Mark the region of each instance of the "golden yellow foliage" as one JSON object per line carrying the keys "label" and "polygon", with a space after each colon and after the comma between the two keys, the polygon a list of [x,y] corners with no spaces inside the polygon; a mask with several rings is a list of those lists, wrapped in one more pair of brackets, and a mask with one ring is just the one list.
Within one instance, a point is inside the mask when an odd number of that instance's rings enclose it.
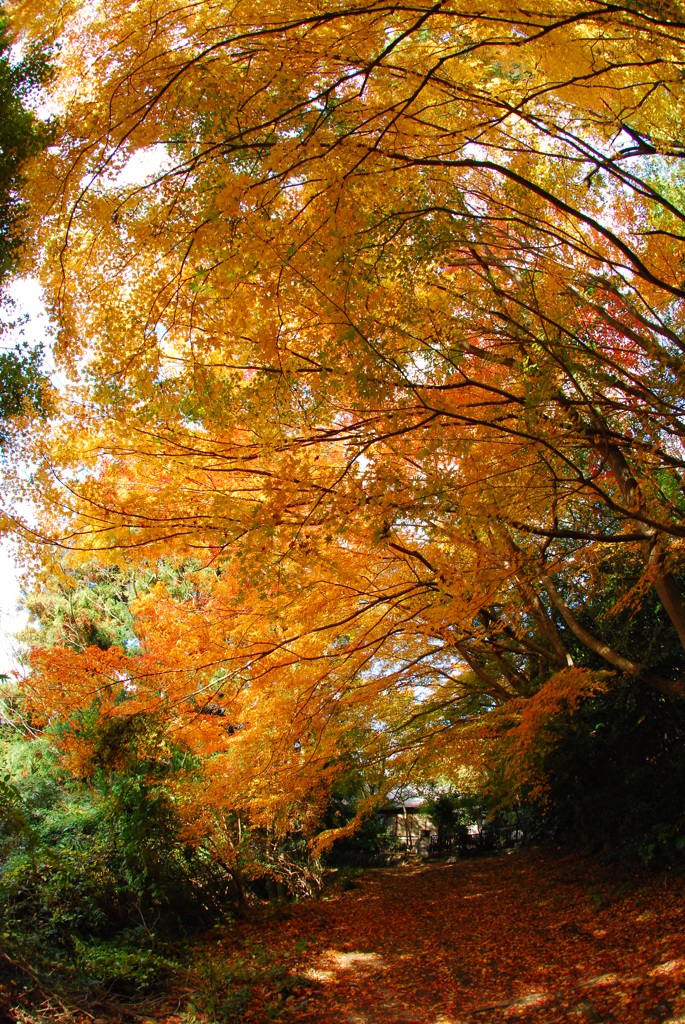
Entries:
{"label": "golden yellow foliage", "polygon": [[[217,800],[244,800],[263,808],[320,797],[358,729],[366,764],[389,763],[400,776],[445,753],[463,724],[511,701],[525,702],[524,721],[537,725],[550,692],[578,690],[591,665],[643,677],[659,689],[683,692],[671,666],[643,666],[643,651],[613,649],[610,607],[654,591],[683,644],[685,613],[677,578],[683,543],[683,220],[681,176],[685,26],[680,4],[625,7],[581,0],[553,0],[542,13],[504,0],[426,4],[241,2],[230,8],[204,0],[189,7],[139,0],[63,5],[53,26],[43,4],[28,1],[20,10],[27,32],[55,31],[63,47],[52,100],[61,113],[60,143],[34,168],[35,262],[60,329],[59,356],[74,385],[50,436],[36,439],[34,491],[45,510],[44,537],[76,550],[201,559],[217,576],[192,602],[181,605],[159,590],[136,607],[144,654],[129,660],[136,692],[119,705],[107,695],[108,715],[157,709],[194,749],[217,753],[210,779]],[[106,693],[118,654],[75,659],[53,652],[38,656],[35,686],[52,714],[63,684],[76,704]],[[221,718],[196,714],[192,704],[219,693],[228,720],[245,728],[227,737]]]}

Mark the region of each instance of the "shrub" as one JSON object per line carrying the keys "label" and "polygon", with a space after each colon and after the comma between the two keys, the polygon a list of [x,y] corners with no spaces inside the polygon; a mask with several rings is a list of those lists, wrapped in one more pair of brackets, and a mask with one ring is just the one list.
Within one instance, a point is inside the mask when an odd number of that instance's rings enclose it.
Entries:
{"label": "shrub", "polygon": [[542,737],[538,771],[546,794],[535,806],[542,826],[552,835],[566,842],[580,843],[614,855],[655,863],[675,858],[685,849],[685,701],[661,694],[638,681],[618,682],[610,691],[585,699],[574,713],[558,713],[548,724]]}

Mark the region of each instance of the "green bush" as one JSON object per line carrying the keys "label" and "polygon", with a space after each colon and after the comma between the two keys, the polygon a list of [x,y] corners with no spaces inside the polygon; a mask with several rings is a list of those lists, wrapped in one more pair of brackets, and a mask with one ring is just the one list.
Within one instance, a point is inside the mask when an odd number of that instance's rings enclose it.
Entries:
{"label": "green bush", "polygon": [[[383,822],[373,816],[365,819],[359,829],[352,836],[346,836],[335,841],[332,847],[325,855],[325,863],[331,867],[363,867],[378,866],[386,863],[388,858],[399,851],[397,838],[388,832]],[[347,813],[347,820],[353,817],[353,813]]]}
{"label": "green bush", "polygon": [[546,788],[546,797],[536,805],[540,823],[548,833],[566,842],[579,843],[611,854],[655,863],[678,857],[685,848],[685,701],[662,694],[637,681],[619,682],[608,692],[585,700],[573,714],[561,713],[549,722],[545,732],[539,771]]}
{"label": "green bush", "polygon": [[[437,831],[437,843],[438,851],[443,853],[455,849],[462,853],[466,852],[469,844],[469,826],[474,823],[476,810],[471,802],[467,802],[461,795],[455,792],[444,792],[427,801],[423,806],[422,810],[431,820]],[[482,819],[482,810],[478,807],[478,819]]]}
{"label": "green bush", "polygon": [[204,848],[188,846],[166,785],[178,770],[172,756],[165,770],[150,757],[151,723],[125,740],[126,755],[111,768],[112,749],[100,736],[100,760],[87,780],[76,780],[64,769],[47,739],[0,736],[0,758],[3,779],[0,788],[0,924],[6,948],[14,959],[82,988],[95,985],[124,989],[151,984],[170,961],[165,948],[194,925],[212,922],[224,910],[230,880]]}

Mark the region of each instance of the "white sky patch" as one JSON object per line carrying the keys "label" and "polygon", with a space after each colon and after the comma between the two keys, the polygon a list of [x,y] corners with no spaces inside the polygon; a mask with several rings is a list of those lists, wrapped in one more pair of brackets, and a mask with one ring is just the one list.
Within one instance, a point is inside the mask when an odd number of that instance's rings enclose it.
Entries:
{"label": "white sky patch", "polygon": [[0,336],[0,347],[4,349],[14,348],[18,343],[27,342],[32,347],[39,342],[43,343],[45,350],[45,370],[50,376],[56,371],[52,355],[52,347],[53,333],[44,300],[42,286],[36,277],[23,277],[13,280],[7,288],[7,294],[12,304],[2,310],[2,321],[17,321],[17,325],[12,329],[5,329]]}
{"label": "white sky patch", "polygon": [[428,361],[422,353],[414,353],[403,369],[404,375],[412,384],[418,385],[427,384],[430,379],[430,366]]}
{"label": "white sky patch", "polygon": [[[42,341],[44,348],[43,368],[55,388],[63,393],[67,387],[66,377],[56,369],[53,357],[52,346],[53,335],[40,283],[36,278],[26,277],[16,279],[8,286],[7,293],[13,305],[2,308],[2,322],[17,322],[13,329],[5,329],[0,335],[0,348],[6,350],[14,349],[18,344],[27,343],[31,349]],[[22,598],[21,586],[15,548],[10,537],[2,537],[0,541],[0,673],[6,673],[17,667],[19,646],[14,635],[26,626],[28,617],[26,611],[19,606]],[[15,511],[27,522],[35,521],[34,509],[25,506]]]}
{"label": "white sky patch", "polygon": [[156,176],[168,170],[174,165],[165,144],[160,143],[136,150],[119,169],[106,179],[109,186],[120,187],[124,188],[146,184]]}
{"label": "white sky patch", "polygon": [[22,340],[32,340],[31,335],[35,336],[35,340],[41,340],[48,331],[48,319],[40,284],[36,278],[28,277],[23,277],[13,280],[7,289],[8,295],[13,304],[5,314],[2,319],[15,319],[26,316],[29,323],[2,334],[2,348],[8,348]]}
{"label": "white sky patch", "polygon": [[[0,673],[7,673],[20,667],[19,657],[21,646],[16,639],[16,634],[24,629],[28,624],[29,615],[23,605],[22,573],[16,544],[11,534],[0,535]],[[18,519],[29,525],[36,525],[35,507],[30,502],[21,502],[13,508]],[[0,463],[0,484],[2,479]]]}
{"label": "white sky patch", "polygon": [[18,642],[13,638],[15,634],[26,626],[28,617],[26,611],[18,606],[22,596],[13,547],[7,539],[0,543],[0,673],[9,673],[17,664]]}

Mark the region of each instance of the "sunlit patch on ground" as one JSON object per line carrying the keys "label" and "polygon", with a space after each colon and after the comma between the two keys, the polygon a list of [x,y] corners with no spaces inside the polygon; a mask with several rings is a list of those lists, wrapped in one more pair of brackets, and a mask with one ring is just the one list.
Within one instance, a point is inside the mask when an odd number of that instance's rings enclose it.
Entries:
{"label": "sunlit patch on ground", "polygon": [[545,1002],[550,998],[545,992],[531,992],[516,1001],[512,1005],[512,1007],[524,1007],[535,1006]]}
{"label": "sunlit patch on ground", "polygon": [[651,975],[654,976],[666,976],[676,974],[676,973],[681,974],[685,969],[685,958],[677,958],[660,964],[652,970]]}
{"label": "sunlit patch on ground", "polygon": [[[618,875],[590,862],[538,851],[521,851],[513,856],[370,871],[357,879],[353,891],[332,890],[325,898],[256,912],[197,948],[197,973],[170,979],[170,991],[147,1012],[137,1007],[135,1019],[150,1024],[344,1024],[606,1024],[685,1024],[685,906],[682,876]],[[114,1024],[112,1016],[72,1018],[67,1024]],[[37,1017],[30,1024],[47,1024],[48,1017]]]}
{"label": "sunlit patch on ground", "polygon": [[307,968],[304,973],[305,977],[313,981],[323,983],[331,981],[334,979],[335,975],[333,971],[319,968],[315,968]]}
{"label": "sunlit patch on ground", "polygon": [[581,987],[585,988],[589,988],[601,986],[614,985],[619,982],[619,976],[613,972],[592,977],[581,983]]}
{"label": "sunlit patch on ground", "polygon": [[320,955],[318,965],[307,968],[304,975],[314,981],[327,982],[334,980],[339,971],[367,969],[376,970],[382,969],[385,965],[382,957],[376,953],[352,952],[344,952],[336,950],[327,950]]}
{"label": "sunlit patch on ground", "polygon": [[377,953],[349,952],[348,953],[333,950],[329,950],[323,955],[329,960],[336,964],[339,969],[346,969],[364,967],[379,968],[384,966],[383,958]]}
{"label": "sunlit patch on ground", "polygon": [[534,851],[522,851],[511,857],[425,865],[367,872],[356,881],[355,889],[285,909],[281,918],[241,924],[233,942],[260,942],[290,979],[277,994],[268,996],[268,969],[240,1020],[262,1024],[274,1019],[305,1024],[507,1024],[514,1020],[534,1024],[678,1024],[685,1024],[683,881],[677,877],[620,877],[586,861]]}

